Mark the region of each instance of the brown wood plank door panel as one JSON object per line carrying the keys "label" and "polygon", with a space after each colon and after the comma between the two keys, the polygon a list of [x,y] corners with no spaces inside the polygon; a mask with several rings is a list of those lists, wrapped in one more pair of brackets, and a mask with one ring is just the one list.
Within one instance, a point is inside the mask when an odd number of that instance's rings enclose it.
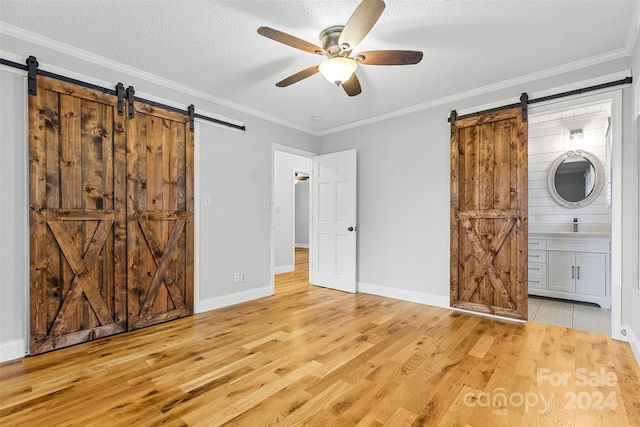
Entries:
{"label": "brown wood plank door panel", "polygon": [[518,107],[456,120],[452,124],[451,149],[451,279],[450,299],[451,306],[470,310],[526,320],[528,315],[527,248],[528,236],[527,205],[528,199],[528,151],[527,146],[528,132],[527,123],[522,121],[522,109]]}
{"label": "brown wood plank door panel", "polygon": [[193,310],[193,153],[193,133],[190,129],[189,117],[179,114],[136,102],[135,118],[127,121],[127,185],[128,203],[127,207],[128,285],[128,328],[132,330],[192,314]]}
{"label": "brown wood plank door panel", "polygon": [[30,353],[36,354],[126,330],[126,265],[120,262],[126,258],[126,230],[124,156],[124,119],[117,115],[116,99],[105,94],[38,76],[36,96],[29,96],[30,234]]}

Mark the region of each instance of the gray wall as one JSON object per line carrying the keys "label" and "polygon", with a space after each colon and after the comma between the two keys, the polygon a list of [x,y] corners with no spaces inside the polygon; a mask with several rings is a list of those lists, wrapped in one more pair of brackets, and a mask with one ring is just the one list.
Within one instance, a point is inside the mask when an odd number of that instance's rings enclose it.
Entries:
{"label": "gray wall", "polygon": [[299,181],[295,186],[295,243],[296,247],[308,247],[309,243],[309,218],[310,220],[309,211],[309,180],[305,181]]}
{"label": "gray wall", "polygon": [[[272,281],[270,260],[271,246],[271,173],[272,143],[277,141],[295,145],[306,141],[304,148],[312,148],[314,140],[310,136],[261,120],[256,120],[246,116],[246,133],[234,132],[204,123],[200,123],[200,154],[199,193],[212,195],[212,206],[200,208],[200,275],[202,309],[216,308],[225,305],[228,300],[224,296],[241,293],[249,297],[252,289],[260,289],[260,293],[267,293]],[[233,272],[247,272],[247,282],[237,284],[233,282]],[[269,201],[269,208],[265,208],[264,201]]]}
{"label": "gray wall", "polygon": [[[518,101],[520,93],[527,92],[532,97],[541,92],[627,69],[631,64],[627,58],[515,86],[509,89],[466,98],[429,109],[321,137],[321,154],[355,148],[359,150],[358,201],[358,286],[361,291],[431,303],[447,305],[449,297],[449,146],[450,142],[447,118],[451,110],[473,110],[488,104],[513,103]],[[640,312],[640,303],[628,303],[634,294],[633,284],[638,283],[637,228],[638,219],[637,138],[633,139],[629,122],[630,105],[624,105],[623,164],[618,173],[622,173],[622,230],[637,230],[630,233],[622,233],[623,259],[622,282],[623,301],[627,301],[623,311],[623,324],[631,322],[634,310]],[[627,104],[633,89],[623,89],[623,99]],[[393,162],[393,173],[386,172],[386,165]],[[392,267],[392,276],[387,275],[387,267]]]}
{"label": "gray wall", "polygon": [[293,271],[295,266],[294,255],[295,201],[294,197],[295,191],[294,175],[296,170],[310,171],[311,165],[310,159],[282,151],[274,151],[274,267],[275,273]]}
{"label": "gray wall", "polygon": [[[449,275],[449,132],[447,121],[450,108],[446,106],[418,112],[322,137],[321,155],[354,148],[358,150],[358,281],[360,290],[369,289],[367,285],[440,296],[443,304],[448,301]],[[393,172],[387,172],[388,163],[393,163]],[[393,275],[386,275],[389,266]]]}
{"label": "gray wall", "polygon": [[5,69],[0,69],[0,164],[0,296],[0,363],[3,359],[2,345],[6,343],[12,347],[22,347],[26,329],[26,292],[27,280],[28,200],[27,167],[26,78],[21,75]]}

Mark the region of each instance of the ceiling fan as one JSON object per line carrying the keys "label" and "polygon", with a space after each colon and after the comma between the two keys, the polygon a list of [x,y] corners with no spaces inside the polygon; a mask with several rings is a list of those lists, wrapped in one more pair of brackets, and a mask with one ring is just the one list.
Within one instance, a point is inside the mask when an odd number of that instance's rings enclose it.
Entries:
{"label": "ceiling fan", "polygon": [[321,64],[312,66],[294,74],[275,84],[279,87],[285,87],[298,82],[319,72],[330,82],[342,87],[349,96],[355,96],[361,93],[361,87],[355,72],[359,64],[366,65],[408,65],[420,63],[424,54],[420,51],[400,50],[379,50],[365,51],[351,56],[353,49],[360,43],[373,27],[381,15],[385,7],[384,0],[362,0],[345,25],[337,25],[326,28],[320,34],[320,43],[322,47],[269,27],[261,27],[257,29],[258,34],[289,46],[311,53],[327,57]]}

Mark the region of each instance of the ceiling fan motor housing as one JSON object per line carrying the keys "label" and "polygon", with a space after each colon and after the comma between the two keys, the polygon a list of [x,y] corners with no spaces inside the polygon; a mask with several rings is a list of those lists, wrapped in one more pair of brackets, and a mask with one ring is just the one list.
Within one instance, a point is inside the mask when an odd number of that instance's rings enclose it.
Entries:
{"label": "ceiling fan motor housing", "polygon": [[320,43],[322,47],[325,51],[328,57],[331,57],[339,55],[348,55],[352,49],[348,45],[342,46],[339,45],[339,40],[345,25],[335,25],[337,26],[332,26],[325,29],[320,33]]}

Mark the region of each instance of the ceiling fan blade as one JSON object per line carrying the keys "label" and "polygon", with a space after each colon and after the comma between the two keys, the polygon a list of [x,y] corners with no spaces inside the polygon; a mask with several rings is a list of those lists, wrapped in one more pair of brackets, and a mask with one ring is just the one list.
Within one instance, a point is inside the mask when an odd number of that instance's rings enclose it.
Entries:
{"label": "ceiling fan blade", "polygon": [[284,44],[310,53],[319,54],[324,54],[324,50],[320,47],[304,40],[278,30],[268,27],[261,27],[257,29],[258,34]]}
{"label": "ceiling fan blade", "polygon": [[360,53],[355,57],[357,61],[360,57],[364,58],[358,62],[361,64],[368,65],[410,65],[419,63],[423,57],[423,52],[419,51],[399,50],[377,50],[373,51],[366,51]]}
{"label": "ceiling fan blade", "polygon": [[318,71],[318,66],[314,65],[305,69],[286,78],[276,84],[277,87],[286,87],[290,85],[298,82],[317,73]]}
{"label": "ceiling fan blade", "polygon": [[339,44],[341,47],[346,44],[350,47],[344,50],[352,50],[360,43],[369,32],[377,21],[385,8],[385,3],[381,0],[363,0],[346,23],[339,39]]}
{"label": "ceiling fan blade", "polygon": [[361,93],[361,87],[358,79],[355,73],[347,80],[347,81],[342,84],[342,86],[345,91],[350,97],[355,96]]}

